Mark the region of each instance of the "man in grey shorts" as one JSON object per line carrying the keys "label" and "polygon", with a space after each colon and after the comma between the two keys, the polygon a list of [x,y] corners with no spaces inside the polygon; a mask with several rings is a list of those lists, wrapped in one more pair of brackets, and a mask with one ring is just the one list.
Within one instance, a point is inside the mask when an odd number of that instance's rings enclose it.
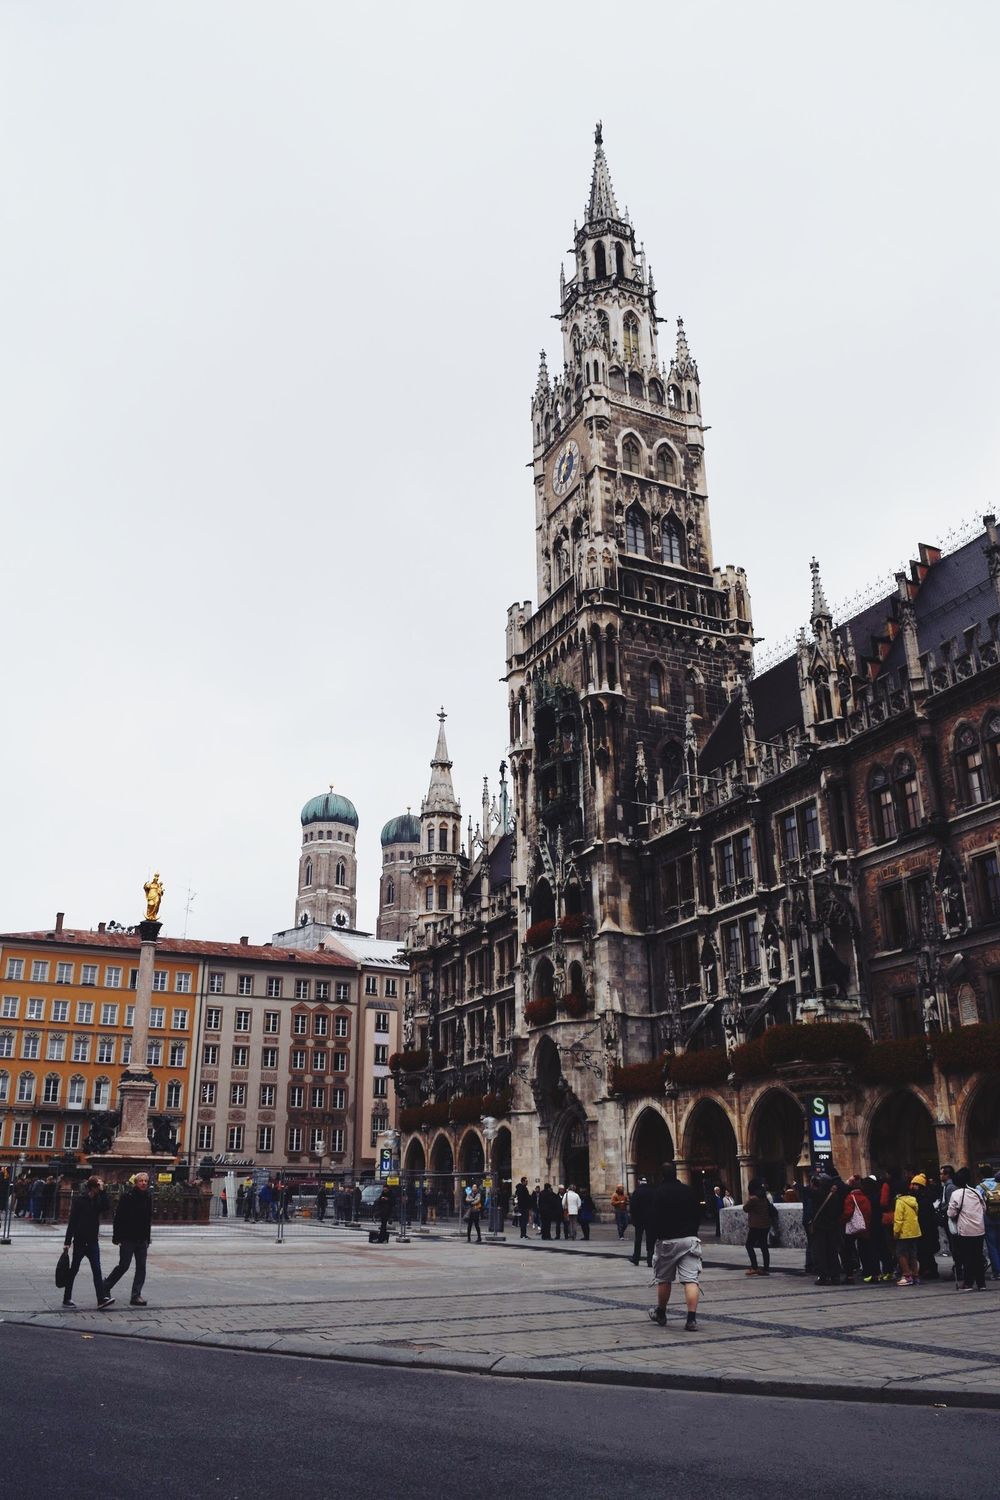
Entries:
{"label": "man in grey shorts", "polygon": [[700,1220],[700,1203],[692,1188],[678,1182],[675,1163],[669,1162],[663,1164],[661,1183],[653,1195],[650,1216],[655,1236],[654,1277],[657,1288],[657,1307],[649,1309],[649,1319],[662,1327],[666,1325],[666,1311],[673,1282],[678,1279],[685,1289],[686,1313],[685,1331],[698,1331],[697,1310],[699,1298],[699,1281],[702,1264],[702,1248],[699,1236]]}

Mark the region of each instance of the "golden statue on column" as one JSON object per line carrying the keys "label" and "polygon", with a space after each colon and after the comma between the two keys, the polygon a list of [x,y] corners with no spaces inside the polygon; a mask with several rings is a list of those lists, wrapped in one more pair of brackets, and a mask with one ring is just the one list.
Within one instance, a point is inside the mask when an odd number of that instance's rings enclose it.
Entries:
{"label": "golden statue on column", "polygon": [[146,899],[146,921],[156,921],[164,893],[164,888],[160,880],[159,872],[155,872],[150,880],[145,883],[144,888]]}

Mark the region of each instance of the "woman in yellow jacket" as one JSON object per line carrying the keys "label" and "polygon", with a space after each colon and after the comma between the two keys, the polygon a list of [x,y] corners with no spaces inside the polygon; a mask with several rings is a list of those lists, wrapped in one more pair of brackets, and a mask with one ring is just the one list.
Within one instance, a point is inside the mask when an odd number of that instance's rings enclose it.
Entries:
{"label": "woman in yellow jacket", "polygon": [[918,1252],[921,1233],[919,1224],[917,1200],[909,1190],[896,1196],[893,1230],[897,1257],[901,1274],[897,1282],[897,1286],[912,1286],[918,1283]]}

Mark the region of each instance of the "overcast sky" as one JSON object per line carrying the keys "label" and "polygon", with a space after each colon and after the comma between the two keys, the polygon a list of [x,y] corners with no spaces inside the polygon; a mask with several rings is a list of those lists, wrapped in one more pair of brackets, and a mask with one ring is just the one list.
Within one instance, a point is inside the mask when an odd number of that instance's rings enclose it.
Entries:
{"label": "overcast sky", "polygon": [[507,604],[535,596],[529,408],[541,346],[558,366],[558,271],[588,191],[598,116],[619,204],[627,205],[655,272],[661,316],[683,315],[701,374],[715,561],[747,567],[758,633],[774,642],[808,615],[810,556],[819,556],[830,602],[841,601],[999,500],[998,7],[992,3],[770,3],[383,4],[1,0],[0,15],[0,473],[3,507],[0,930],[139,918],[147,874],[162,871],[166,931],[195,936],[262,940],[293,921],[301,804],[331,782],[359,808],[360,923],[375,923],[381,824],[426,792],[439,704],[445,704],[457,792],[472,815],[505,750],[504,627]]}

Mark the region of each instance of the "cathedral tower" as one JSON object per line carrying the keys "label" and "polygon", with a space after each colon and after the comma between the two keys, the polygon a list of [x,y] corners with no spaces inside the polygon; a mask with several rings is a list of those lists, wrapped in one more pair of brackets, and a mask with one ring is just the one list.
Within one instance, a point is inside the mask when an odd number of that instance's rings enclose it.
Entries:
{"label": "cathedral tower", "polygon": [[380,837],[382,861],[376,934],[378,938],[403,942],[417,915],[416,896],[413,880],[414,861],[421,848],[421,821],[408,811],[391,819],[383,826]]}
{"label": "cathedral tower", "polygon": [[318,795],[305,804],[301,812],[302,836],[295,915],[296,925],[305,926],[308,922],[354,929],[357,921],[357,868],[356,843],[358,815],[352,802],[331,788],[327,793]]}

